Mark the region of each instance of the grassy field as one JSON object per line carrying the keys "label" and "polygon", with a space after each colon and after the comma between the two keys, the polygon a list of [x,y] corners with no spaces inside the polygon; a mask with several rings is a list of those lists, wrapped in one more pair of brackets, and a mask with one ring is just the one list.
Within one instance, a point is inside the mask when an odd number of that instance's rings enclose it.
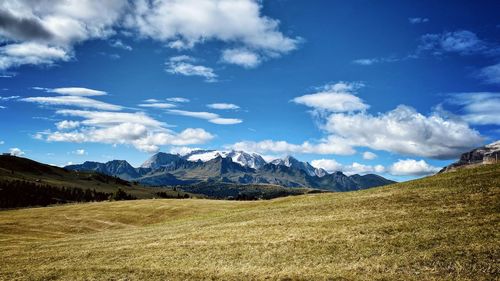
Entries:
{"label": "grassy field", "polygon": [[174,200],[145,200],[80,204],[6,211],[0,211],[0,280],[103,280],[165,280],[210,279],[245,280],[252,279],[317,280],[500,280],[500,164],[481,167],[442,174],[424,179],[357,192],[316,194],[283,198],[267,201],[218,201],[198,199]]}

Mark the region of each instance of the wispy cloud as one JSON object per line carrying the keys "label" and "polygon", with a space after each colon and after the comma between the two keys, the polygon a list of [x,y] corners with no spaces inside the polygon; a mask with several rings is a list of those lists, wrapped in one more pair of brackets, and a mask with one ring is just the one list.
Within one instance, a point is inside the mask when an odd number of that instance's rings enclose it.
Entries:
{"label": "wispy cloud", "polygon": [[446,103],[448,103],[460,106],[463,113],[462,118],[471,124],[480,125],[500,125],[500,93],[486,92],[478,92],[476,93],[461,93],[451,94]]}
{"label": "wispy cloud", "polygon": [[114,40],[110,41],[109,45],[115,48],[118,48],[129,51],[131,51],[134,49],[131,46],[124,43],[120,40],[116,39],[118,40]]}
{"label": "wispy cloud", "polygon": [[193,58],[185,56],[178,56],[176,57],[171,57],[165,64],[166,66],[165,71],[172,74],[178,74],[186,76],[199,76],[204,77],[206,82],[217,82],[217,75],[212,68],[201,65],[192,64],[196,61]]}
{"label": "wispy cloud", "polygon": [[413,18],[408,18],[409,23],[412,24],[418,24],[425,23],[429,22],[429,19],[424,17],[411,17]]}
{"label": "wispy cloud", "polygon": [[170,103],[163,103],[154,102],[150,103],[140,104],[137,106],[151,108],[166,109],[173,108],[177,106],[177,105]]}
{"label": "wispy cloud", "polygon": [[52,93],[57,93],[62,95],[81,96],[100,96],[107,95],[107,92],[103,91],[80,87],[68,87],[54,88],[32,87],[32,89],[44,91]]}
{"label": "wispy cloud", "polygon": [[214,103],[212,104],[208,104],[207,107],[214,109],[225,110],[237,109],[241,108],[237,105],[229,103]]}
{"label": "wispy cloud", "polygon": [[500,84],[500,62],[496,64],[492,65],[482,68],[477,75],[477,77],[484,81],[485,83],[490,84]]}
{"label": "wispy cloud", "polygon": [[122,109],[123,107],[116,105],[99,101],[85,97],[81,96],[60,96],[56,97],[31,97],[19,99],[22,101],[36,103],[44,105],[68,106],[84,108],[91,108],[103,110],[110,110],[117,111]]}
{"label": "wispy cloud", "polygon": [[190,102],[190,100],[186,98],[180,97],[169,97],[171,98],[166,98],[165,100],[170,102],[181,103],[185,103]]}
{"label": "wispy cloud", "polygon": [[196,118],[203,119],[207,120],[212,123],[222,125],[229,125],[238,124],[244,122],[240,119],[232,118],[223,118],[218,115],[219,114],[208,112],[198,112],[194,111],[176,110],[168,110],[168,113],[184,116]]}

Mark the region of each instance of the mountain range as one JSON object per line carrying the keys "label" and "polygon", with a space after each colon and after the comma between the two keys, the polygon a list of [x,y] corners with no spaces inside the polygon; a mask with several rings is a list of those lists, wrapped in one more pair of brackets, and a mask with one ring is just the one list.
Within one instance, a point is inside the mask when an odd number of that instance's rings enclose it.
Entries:
{"label": "mountain range", "polygon": [[288,187],[304,187],[334,191],[347,191],[364,189],[393,183],[394,182],[374,174],[348,176],[340,172],[329,173],[322,169],[315,168],[308,163],[300,161],[290,156],[272,161],[268,163],[258,154],[241,151],[231,151],[197,150],[185,155],[173,154],[160,152],[154,155],[144,162],[141,166],[136,168],[132,166],[125,160],[115,160],[104,163],[86,161],[82,164],[65,166],[67,170],[82,171],[93,171],[120,178],[125,180],[138,182],[144,185],[155,186],[180,185],[190,185],[203,183],[260,184],[270,184]]}

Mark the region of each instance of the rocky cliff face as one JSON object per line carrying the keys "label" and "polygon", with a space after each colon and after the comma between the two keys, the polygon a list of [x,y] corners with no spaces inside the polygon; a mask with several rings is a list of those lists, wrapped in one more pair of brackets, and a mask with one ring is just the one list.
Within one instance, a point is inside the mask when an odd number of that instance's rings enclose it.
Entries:
{"label": "rocky cliff face", "polygon": [[439,173],[451,171],[458,169],[463,168],[470,166],[474,166],[486,164],[498,163],[500,160],[500,140],[490,144],[480,147],[468,152],[462,154],[460,158],[457,162],[443,168]]}

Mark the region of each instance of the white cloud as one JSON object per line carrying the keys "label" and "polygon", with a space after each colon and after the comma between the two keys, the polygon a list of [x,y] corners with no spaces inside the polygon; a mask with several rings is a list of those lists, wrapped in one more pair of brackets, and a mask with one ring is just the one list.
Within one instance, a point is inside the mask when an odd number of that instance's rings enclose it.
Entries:
{"label": "white cloud", "polygon": [[316,159],[318,160],[313,160],[311,161],[311,165],[316,168],[321,168],[325,170],[330,173],[332,173],[338,171],[342,171],[343,165],[335,160],[333,159]]}
{"label": "white cloud", "polygon": [[[59,61],[67,61],[73,58],[74,45],[89,40],[110,38],[119,31],[140,38],[149,38],[166,43],[165,45],[179,49],[193,48],[197,44],[214,40],[220,41],[237,49],[245,49],[269,58],[285,54],[297,48],[300,39],[287,37],[279,31],[279,21],[262,15],[262,2],[255,0],[159,0],[155,1],[141,0],[124,1],[120,0],[99,1],[61,0],[48,1],[17,0],[19,1],[0,1],[0,35],[7,44],[0,48],[0,70],[27,64],[53,64]],[[111,46],[128,50],[133,48],[119,40],[115,39],[109,42]],[[11,48],[24,50],[21,52],[11,52]]]}
{"label": "white cloud", "polygon": [[118,48],[129,51],[133,50],[133,48],[131,46],[124,43],[120,40],[114,40],[110,41],[110,46],[115,47],[113,48]]}
{"label": "white cloud", "polygon": [[73,154],[79,155],[81,156],[86,154],[86,151],[83,149],[78,149],[74,151],[73,150]]}
{"label": "white cloud", "polygon": [[208,112],[197,112],[193,111],[177,110],[168,110],[168,113],[184,116],[196,118],[203,119],[207,120],[212,123],[222,125],[229,125],[242,123],[242,119],[228,118],[223,118],[218,115],[219,114]]}
{"label": "white cloud", "polygon": [[352,95],[344,92],[353,91],[360,84],[340,83],[330,86],[332,94],[342,93],[349,98],[325,98],[324,100],[315,98],[298,100],[314,108],[324,112],[316,115],[320,127],[327,135],[316,143],[305,142],[301,144],[293,144],[283,141],[264,140],[259,142],[251,141],[242,141],[226,147],[254,152],[333,154],[347,155],[355,153],[354,147],[364,147],[376,150],[382,150],[394,153],[438,159],[452,159],[457,157],[462,153],[482,144],[484,139],[479,132],[469,127],[468,123],[460,119],[441,112],[435,112],[427,116],[418,112],[412,107],[401,105],[391,111],[374,115],[362,111],[369,107],[364,102],[356,100],[352,103],[345,104],[345,100],[352,99]]}
{"label": "white cloud", "polygon": [[241,108],[237,105],[229,103],[215,103],[211,104],[208,104],[207,107],[214,109],[226,110],[233,109],[237,109]]}
{"label": "white cloud", "polygon": [[365,110],[370,107],[362,101],[359,97],[355,96],[356,90],[363,86],[361,83],[350,83],[340,82],[335,84],[325,86],[320,92],[301,96],[293,99],[293,102],[311,107],[315,109],[333,112],[349,112],[354,111]]}
{"label": "white cloud", "polygon": [[411,107],[400,105],[394,110],[374,116],[366,113],[349,114],[333,114],[328,117],[323,129],[332,134],[339,137],[350,145],[368,147],[372,149],[393,152],[405,155],[411,155],[442,159],[451,159],[472,148],[482,143],[483,139],[477,131],[472,129],[463,121],[447,118],[435,113],[429,116],[424,116]]}
{"label": "white cloud", "polygon": [[250,141],[243,141],[230,145],[225,146],[230,149],[248,151],[246,152],[265,153],[269,152],[281,154],[296,153],[328,154],[351,155],[355,153],[355,150],[351,146],[340,139],[333,136],[323,139],[316,143],[312,143],[307,141],[301,144],[292,144],[285,141],[280,141],[266,140],[258,142]]}
{"label": "white cloud", "polygon": [[39,90],[52,93],[57,93],[62,95],[79,96],[100,96],[107,95],[107,92],[103,91],[86,88],[80,87],[72,87],[54,88],[32,87],[32,89],[37,90]]}
{"label": "white cloud", "polygon": [[182,156],[186,155],[192,152],[192,151],[201,150],[200,148],[196,148],[181,146],[174,146],[176,147],[172,147],[169,151],[169,153],[174,154],[178,154]]}
{"label": "white cloud", "polygon": [[416,57],[410,55],[405,57],[400,57],[400,58],[392,56],[388,57],[387,57],[365,58],[353,60],[352,63],[364,66],[368,66],[379,63],[389,63],[401,61]]}
{"label": "white cloud", "polygon": [[188,59],[183,56],[171,57],[166,63],[165,62],[166,67],[165,71],[172,74],[178,74],[186,76],[199,76],[204,77],[206,82],[217,82],[217,75],[212,68],[201,65],[195,65],[191,63],[193,60]]}
{"label": "white cloud", "polygon": [[103,110],[110,110],[117,111],[122,109],[122,107],[117,105],[107,103],[99,101],[85,97],[79,96],[59,96],[55,97],[31,97],[20,99],[22,101],[42,104],[45,105],[60,105],[77,107],[86,108],[91,108]]}
{"label": "white cloud", "polygon": [[116,125],[123,123],[134,123],[143,125],[150,128],[158,128],[167,127],[168,125],[163,122],[154,119],[142,112],[129,113],[123,112],[90,111],[82,110],[59,110],[55,112],[60,115],[78,117],[85,119],[79,123],[87,126],[106,127]]}
{"label": "white cloud", "polygon": [[[86,88],[80,87],[64,87],[65,88],[44,89],[48,92],[50,92],[57,93],[62,95],[79,96],[100,96],[107,95],[107,92],[103,91]],[[38,89],[42,89],[40,88],[35,88]]]}
{"label": "white cloud", "polygon": [[54,63],[54,61],[67,61],[71,58],[71,54],[65,49],[58,47],[43,45],[43,44],[27,42],[28,43],[15,43],[6,45],[0,48],[0,70],[3,70],[28,64],[31,65],[39,65],[41,64],[50,65]]}
{"label": "white cloud", "polygon": [[237,43],[251,49],[259,50],[265,53],[278,54],[286,53],[295,49],[299,40],[286,37],[278,30],[279,21],[260,15],[261,5],[259,1],[249,0],[234,1],[230,0],[215,1],[211,0],[160,0],[154,2],[136,1],[133,6],[134,12],[127,17],[126,25],[136,29],[140,34],[157,40],[170,42],[170,47],[181,48],[191,48],[197,43],[215,39],[230,43]]}
{"label": "white cloud", "polygon": [[1,140],[0,141],[0,145],[6,144],[5,143],[5,142]]}
{"label": "white cloud", "polygon": [[491,84],[500,84],[500,63],[497,63],[497,64],[489,66],[483,68],[479,71],[478,76],[481,79],[486,83]]}
{"label": "white cloud", "polygon": [[227,49],[223,51],[221,60],[226,63],[238,65],[247,68],[253,68],[257,66],[261,63],[261,59],[259,55],[254,52],[243,49]]}
{"label": "white cloud", "polygon": [[414,17],[412,18],[408,18],[409,23],[414,24],[418,24],[425,23],[429,22],[429,19],[424,17]]}
{"label": "white cloud", "polygon": [[378,157],[377,156],[375,153],[369,151],[365,151],[367,152],[364,152],[362,156],[363,156],[363,159],[368,160],[372,160]]}
{"label": "white cloud", "polygon": [[63,120],[55,124],[58,130],[65,130],[72,129],[76,128],[80,126],[80,122],[76,121],[67,120]]}
{"label": "white cloud", "polygon": [[10,152],[11,155],[16,156],[20,156],[25,155],[25,151],[24,153],[21,149],[17,148],[10,148],[9,152]]}
{"label": "white cloud", "polygon": [[185,103],[190,102],[190,100],[186,98],[180,97],[169,97],[171,98],[166,98],[166,100],[170,102],[181,103]]}
{"label": "white cloud", "polygon": [[171,103],[159,103],[151,102],[153,103],[139,104],[140,107],[156,108],[161,109],[167,109],[176,107],[176,105]]}
{"label": "white cloud", "polygon": [[482,92],[478,92],[476,93],[462,93],[452,94],[448,100],[449,103],[458,105],[462,107],[461,109],[464,113],[461,117],[470,124],[481,125],[500,125],[500,93]]}
{"label": "white cloud", "polygon": [[348,175],[358,174],[379,173],[385,173],[385,167],[381,165],[374,165],[376,166],[367,165],[355,162],[349,165],[344,165],[340,163],[333,159],[318,159],[311,161],[311,165],[316,168],[321,168],[325,170],[330,173],[337,172],[335,171],[340,171]]}
{"label": "white cloud", "polygon": [[10,96],[4,97],[0,96],[0,101],[5,101],[14,100],[20,98],[20,96]]}
{"label": "white cloud", "polygon": [[404,160],[400,160],[393,164],[388,168],[389,173],[396,176],[421,176],[433,174],[439,172],[440,168],[430,165],[423,160],[418,161],[413,159],[408,159]]}
{"label": "white cloud", "polygon": [[172,131],[166,128],[168,125],[152,118],[141,112],[132,113],[118,112],[89,111],[77,110],[58,110],[56,114],[83,118],[83,120],[79,121],[80,127],[72,131],[65,130],[65,131],[60,130],[55,132],[47,131],[37,133],[39,138],[50,142],[72,142],[79,143],[88,142],[131,145],[139,150],[149,152],[157,152],[162,145],[176,145],[180,146],[185,145],[202,144],[214,138],[214,136],[205,130],[196,128],[188,128],[178,133]]}
{"label": "white cloud", "polygon": [[215,119],[211,119],[208,121],[215,124],[224,125],[229,125],[238,124],[244,122],[240,119],[232,118],[213,118]]}

